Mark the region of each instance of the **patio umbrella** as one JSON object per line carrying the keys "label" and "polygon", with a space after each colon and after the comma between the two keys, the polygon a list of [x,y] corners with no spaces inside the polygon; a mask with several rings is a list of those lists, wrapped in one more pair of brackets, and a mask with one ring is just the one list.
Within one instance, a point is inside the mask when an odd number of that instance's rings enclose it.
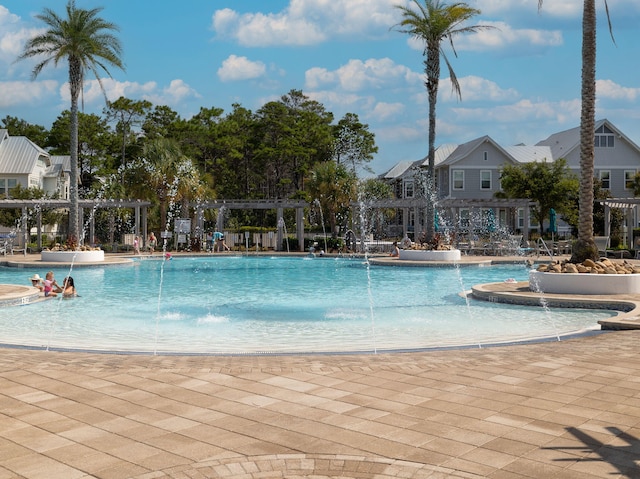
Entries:
{"label": "patio umbrella", "polygon": [[557,231],[557,228],[556,213],[554,208],[551,208],[549,213],[550,217],[549,230],[551,232],[552,236],[552,242],[554,239],[554,233],[558,232]]}
{"label": "patio umbrella", "polygon": [[489,209],[488,211],[487,209],[487,218],[486,216],[487,224],[487,230],[490,232],[494,232],[496,229],[495,218],[495,214],[493,209]]}
{"label": "patio umbrella", "polygon": [[434,226],[435,232],[439,232],[439,219],[437,211],[435,212],[434,221]]}

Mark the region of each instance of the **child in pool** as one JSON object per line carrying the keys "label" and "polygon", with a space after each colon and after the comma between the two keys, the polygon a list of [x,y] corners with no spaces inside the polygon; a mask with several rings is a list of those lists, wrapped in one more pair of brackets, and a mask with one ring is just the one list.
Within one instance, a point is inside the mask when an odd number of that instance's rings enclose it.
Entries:
{"label": "child in pool", "polygon": [[53,270],[46,273],[45,279],[43,283],[43,290],[45,297],[55,297],[58,293],[62,293],[62,289],[55,280]]}

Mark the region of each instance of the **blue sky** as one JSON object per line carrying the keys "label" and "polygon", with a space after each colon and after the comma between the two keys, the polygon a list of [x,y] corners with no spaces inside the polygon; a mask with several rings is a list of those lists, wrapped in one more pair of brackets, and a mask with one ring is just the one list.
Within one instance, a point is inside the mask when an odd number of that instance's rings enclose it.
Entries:
{"label": "blue sky", "polygon": [[[253,111],[296,88],[321,103],[339,119],[346,113],[356,113],[376,136],[379,152],[371,165],[376,173],[382,173],[399,161],[421,159],[427,154],[427,100],[423,81],[422,46],[392,28],[401,19],[395,6],[407,0],[186,0],[182,2],[163,0],[76,0],[79,8],[105,7],[100,16],[119,25],[126,71],[112,70],[113,78],[103,80],[110,101],[122,96],[168,105],[186,119],[197,113],[201,107],[221,107],[228,113],[235,102]],[[467,0],[469,5],[482,11],[473,23],[498,27],[478,34],[457,37],[454,41],[457,56],[446,50],[462,88],[462,101],[452,96],[447,70],[443,63],[437,112],[438,122],[436,144],[462,143],[486,134],[502,144],[533,144],[555,132],[579,125],[582,0],[545,0],[539,13],[537,0]],[[0,118],[11,115],[49,128],[61,111],[69,108],[66,67],[45,69],[34,82],[30,77],[33,61],[14,62],[26,40],[44,26],[33,17],[47,6],[62,14],[67,0],[0,0]],[[607,118],[640,145],[640,68],[638,64],[640,9],[639,0],[609,0],[616,45],[609,36],[603,0],[598,0],[597,119]],[[101,113],[105,100],[93,78],[88,78],[84,96],[84,112]]]}

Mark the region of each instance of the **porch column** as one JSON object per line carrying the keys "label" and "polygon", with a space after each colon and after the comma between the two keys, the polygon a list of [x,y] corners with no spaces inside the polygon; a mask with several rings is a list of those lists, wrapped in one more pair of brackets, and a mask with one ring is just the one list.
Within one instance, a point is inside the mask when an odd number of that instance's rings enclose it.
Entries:
{"label": "porch column", "polygon": [[626,210],[627,240],[627,248],[634,248],[633,241],[633,235],[634,215],[634,211],[635,207],[631,207]]}

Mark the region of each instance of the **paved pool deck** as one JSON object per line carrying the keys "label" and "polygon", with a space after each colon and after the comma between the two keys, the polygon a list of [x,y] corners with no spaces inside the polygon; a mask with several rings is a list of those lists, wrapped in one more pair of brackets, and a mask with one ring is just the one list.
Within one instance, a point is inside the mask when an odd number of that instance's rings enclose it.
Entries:
{"label": "paved pool deck", "polygon": [[[347,355],[166,356],[101,354],[0,348],[0,478],[177,478],[397,478],[640,478],[640,331],[613,331],[585,337],[536,344],[392,354]],[[9,314],[11,308],[2,308],[0,314]]]}

